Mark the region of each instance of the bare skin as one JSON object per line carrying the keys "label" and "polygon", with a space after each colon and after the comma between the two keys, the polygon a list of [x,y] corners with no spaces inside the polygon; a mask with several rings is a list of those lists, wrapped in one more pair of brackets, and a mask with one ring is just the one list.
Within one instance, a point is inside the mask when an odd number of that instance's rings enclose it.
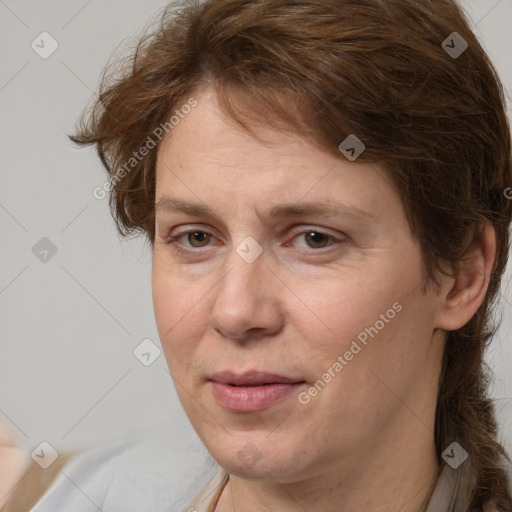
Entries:
{"label": "bare skin", "polygon": [[0,421],[0,510],[3,508],[10,497],[17,484],[21,480],[29,461],[28,455],[19,447],[17,440],[9,426],[4,422]]}

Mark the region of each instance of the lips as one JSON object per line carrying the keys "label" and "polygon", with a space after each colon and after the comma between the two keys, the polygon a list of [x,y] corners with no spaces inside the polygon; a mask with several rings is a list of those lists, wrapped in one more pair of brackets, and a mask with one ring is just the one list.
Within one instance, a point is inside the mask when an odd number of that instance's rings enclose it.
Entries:
{"label": "lips", "polygon": [[289,378],[281,375],[271,373],[255,371],[251,371],[239,374],[229,371],[224,371],[213,374],[211,378],[212,381],[235,386],[258,386],[272,384],[290,384],[304,382],[304,380],[300,379]]}
{"label": "lips", "polygon": [[219,405],[231,412],[254,412],[263,410],[272,406],[275,402],[288,396],[305,384],[304,380],[293,378],[271,373],[256,371],[252,371],[239,374],[230,371],[216,372],[210,377],[213,395]]}

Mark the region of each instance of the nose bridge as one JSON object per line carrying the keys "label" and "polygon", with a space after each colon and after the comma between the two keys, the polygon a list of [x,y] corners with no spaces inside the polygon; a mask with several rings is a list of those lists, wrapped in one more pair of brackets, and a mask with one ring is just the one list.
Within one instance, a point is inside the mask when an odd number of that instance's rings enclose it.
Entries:
{"label": "nose bridge", "polygon": [[277,290],[268,285],[271,273],[267,266],[268,262],[263,251],[258,249],[259,254],[256,254],[256,247],[251,240],[244,240],[237,246],[233,250],[226,262],[227,272],[218,284],[210,316],[214,327],[228,337],[241,338],[247,335],[247,331],[256,329],[260,331],[273,331],[279,329],[281,322],[280,307],[278,301]]}
{"label": "nose bridge", "polygon": [[262,274],[266,274],[265,257],[263,253],[253,259],[247,260],[239,254],[240,250],[246,248],[242,243],[232,251],[227,262],[228,272],[219,284],[217,295],[217,301],[222,301],[226,304],[230,304],[231,310],[254,307],[256,302],[261,302],[264,298],[265,287],[261,286],[263,281]]}

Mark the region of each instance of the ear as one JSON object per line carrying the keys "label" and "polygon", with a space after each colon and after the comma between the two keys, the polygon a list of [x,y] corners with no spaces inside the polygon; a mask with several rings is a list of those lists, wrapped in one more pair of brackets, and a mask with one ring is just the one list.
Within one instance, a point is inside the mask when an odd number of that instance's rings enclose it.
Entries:
{"label": "ear", "polygon": [[456,276],[444,280],[440,295],[441,303],[436,316],[436,327],[448,331],[459,329],[471,319],[485,298],[496,254],[496,232],[490,223],[486,222],[479,236],[470,246]]}

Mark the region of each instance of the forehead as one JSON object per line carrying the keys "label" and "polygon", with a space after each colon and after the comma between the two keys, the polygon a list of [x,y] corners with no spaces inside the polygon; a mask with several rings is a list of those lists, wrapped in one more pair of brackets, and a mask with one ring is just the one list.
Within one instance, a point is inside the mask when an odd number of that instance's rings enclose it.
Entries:
{"label": "forehead", "polygon": [[334,156],[300,135],[278,130],[262,124],[255,127],[257,138],[245,132],[220,110],[213,92],[207,91],[194,96],[198,105],[181,120],[163,140],[158,152],[156,202],[171,208],[171,201],[160,202],[164,196],[175,195],[197,204],[212,201],[218,204],[226,203],[227,198],[234,203],[290,203],[318,201],[330,202],[332,207],[338,201],[352,206],[354,213],[358,208],[363,217],[365,210],[370,217],[384,214],[382,197],[394,200],[398,199],[383,169],[374,164],[351,162],[342,155]]}
{"label": "forehead", "polygon": [[277,130],[262,120],[250,125],[255,135],[247,133],[231,118],[224,113],[219,106],[216,94],[213,89],[206,89],[198,92],[193,96],[197,103],[196,107],[181,118],[169,133],[163,139],[159,153],[163,154],[171,152],[174,158],[218,159],[220,163],[231,163],[243,166],[246,160],[244,151],[250,149],[261,158],[281,158],[292,159],[296,149],[304,144],[304,138],[298,134],[283,130]]}

